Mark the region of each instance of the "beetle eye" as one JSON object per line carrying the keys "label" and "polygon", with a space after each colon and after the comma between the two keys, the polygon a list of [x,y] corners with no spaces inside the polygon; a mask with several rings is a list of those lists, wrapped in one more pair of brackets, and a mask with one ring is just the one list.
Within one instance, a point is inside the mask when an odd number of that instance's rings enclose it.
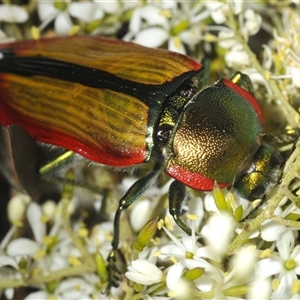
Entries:
{"label": "beetle eye", "polygon": [[249,200],[254,200],[262,197],[268,193],[269,189],[277,183],[281,175],[280,166],[282,162],[281,156],[277,153],[275,149],[267,145],[261,145],[255,154],[253,158],[253,163],[251,167],[234,185],[235,188],[240,195],[241,196]]}

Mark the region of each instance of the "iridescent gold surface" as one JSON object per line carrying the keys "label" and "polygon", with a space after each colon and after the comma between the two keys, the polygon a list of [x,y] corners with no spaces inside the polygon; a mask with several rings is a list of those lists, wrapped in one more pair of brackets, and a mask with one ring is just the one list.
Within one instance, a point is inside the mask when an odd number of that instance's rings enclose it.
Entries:
{"label": "iridescent gold surface", "polygon": [[[233,183],[236,176],[237,169],[244,164],[245,172],[250,165],[253,153],[257,148],[257,137],[261,131],[261,124],[257,114],[249,102],[229,88],[221,84],[207,88],[201,92],[187,106],[174,134],[173,141],[173,145],[171,157],[167,167],[178,166],[193,173],[196,173],[221,183]],[[243,163],[248,159],[249,163]]]}

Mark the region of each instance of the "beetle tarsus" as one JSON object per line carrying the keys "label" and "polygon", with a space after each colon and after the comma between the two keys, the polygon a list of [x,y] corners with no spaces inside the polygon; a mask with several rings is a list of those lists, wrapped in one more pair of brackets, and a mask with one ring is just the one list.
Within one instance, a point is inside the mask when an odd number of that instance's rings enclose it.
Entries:
{"label": "beetle tarsus", "polygon": [[108,279],[108,284],[105,292],[107,295],[109,294],[112,287],[118,287],[121,278],[121,274],[119,270],[116,265],[117,259],[116,250],[112,250],[109,255],[107,259],[107,263]]}

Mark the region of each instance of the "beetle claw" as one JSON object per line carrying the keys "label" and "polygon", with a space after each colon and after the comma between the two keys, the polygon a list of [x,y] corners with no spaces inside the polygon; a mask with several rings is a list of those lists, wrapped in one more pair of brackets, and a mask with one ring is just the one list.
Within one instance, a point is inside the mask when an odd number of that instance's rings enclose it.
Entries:
{"label": "beetle claw", "polygon": [[107,259],[107,263],[108,279],[108,284],[106,290],[106,294],[109,294],[112,287],[119,287],[119,283],[121,279],[121,273],[116,264],[117,260],[117,250],[112,250],[109,255]]}

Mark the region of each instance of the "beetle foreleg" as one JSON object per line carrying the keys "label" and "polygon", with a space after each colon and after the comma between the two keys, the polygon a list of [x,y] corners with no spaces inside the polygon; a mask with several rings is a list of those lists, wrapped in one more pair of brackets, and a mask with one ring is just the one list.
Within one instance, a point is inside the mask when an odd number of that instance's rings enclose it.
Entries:
{"label": "beetle foreleg", "polygon": [[232,82],[244,88],[248,91],[253,95],[254,95],[254,89],[251,81],[248,75],[244,74],[240,72],[236,72],[230,79]]}
{"label": "beetle foreleg", "polygon": [[174,180],[176,181],[173,181],[169,189],[169,211],[177,225],[185,232],[189,235],[193,234],[192,233],[190,228],[181,220],[180,215],[181,211],[182,203],[185,199],[187,194],[186,191],[186,186],[178,181]]}
{"label": "beetle foreleg", "polygon": [[126,209],[144,193],[156,180],[160,172],[162,167],[161,163],[156,163],[152,171],[145,176],[134,183],[121,199],[117,210],[115,215],[114,222],[114,233],[112,243],[112,250],[107,258],[108,262],[109,281],[107,290],[109,290],[111,286],[118,286],[118,282],[119,274],[118,270],[116,266],[118,245],[119,245],[120,225],[120,219],[122,211]]}
{"label": "beetle foreleg", "polygon": [[211,63],[210,59],[204,57],[201,61],[201,63],[204,67],[204,72],[203,74],[201,87],[203,88],[204,87],[207,85],[208,79],[210,72],[211,67]]}

